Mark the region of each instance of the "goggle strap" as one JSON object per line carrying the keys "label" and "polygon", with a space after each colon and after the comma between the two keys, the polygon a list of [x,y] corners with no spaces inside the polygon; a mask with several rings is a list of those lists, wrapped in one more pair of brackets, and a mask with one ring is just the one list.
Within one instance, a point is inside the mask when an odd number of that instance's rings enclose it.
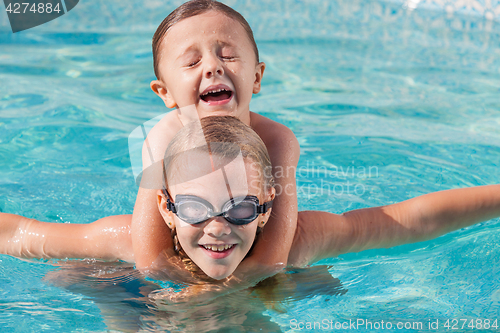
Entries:
{"label": "goggle strap", "polygon": [[177,213],[175,205],[170,199],[170,195],[166,189],[162,189],[162,191],[167,198],[167,209],[173,213],[175,214]]}
{"label": "goggle strap", "polygon": [[257,213],[260,214],[266,213],[271,207],[272,209],[273,201],[274,200],[271,200],[261,205],[257,206]]}
{"label": "goggle strap", "polygon": [[167,209],[173,213],[175,214],[177,213],[176,209],[175,204],[170,201],[170,198],[167,198]]}

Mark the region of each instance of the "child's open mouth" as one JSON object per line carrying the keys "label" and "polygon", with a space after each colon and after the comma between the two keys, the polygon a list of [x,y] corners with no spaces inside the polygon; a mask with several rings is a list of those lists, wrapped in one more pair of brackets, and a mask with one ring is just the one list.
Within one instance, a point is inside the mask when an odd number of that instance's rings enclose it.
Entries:
{"label": "child's open mouth", "polygon": [[214,88],[204,91],[200,96],[201,99],[211,105],[220,105],[229,102],[233,94],[232,91],[227,88]]}
{"label": "child's open mouth", "polygon": [[209,256],[215,259],[221,259],[226,257],[231,253],[235,246],[235,244],[232,244],[223,246],[209,245],[200,245],[205,251]]}

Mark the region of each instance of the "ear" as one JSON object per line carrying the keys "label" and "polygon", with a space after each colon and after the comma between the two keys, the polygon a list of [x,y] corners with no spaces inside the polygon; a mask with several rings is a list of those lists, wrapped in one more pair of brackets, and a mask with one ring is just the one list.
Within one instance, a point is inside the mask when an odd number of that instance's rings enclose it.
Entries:
{"label": "ear", "polygon": [[274,187],[271,187],[269,190],[266,198],[266,202],[272,200],[274,200],[275,199],[276,191]]}
{"label": "ear", "polygon": [[256,94],[259,92],[260,92],[261,87],[261,83],[265,68],[265,63],[263,62],[261,62],[257,64],[255,70],[255,79],[253,87],[253,93]]}
{"label": "ear", "polygon": [[171,229],[175,229],[175,220],[172,212],[167,209],[167,201],[165,196],[160,189],[159,191],[158,189],[157,196],[157,203],[159,211],[168,227]]}
{"label": "ear", "polygon": [[[263,228],[267,222],[270,217],[272,210],[272,208],[270,208],[267,212],[260,215],[259,218],[258,227],[259,227]],[[269,190],[268,194],[265,199],[265,202],[267,202],[271,200],[274,200],[276,191],[274,187],[273,187]]]}
{"label": "ear", "polygon": [[177,106],[176,102],[175,102],[166,86],[164,82],[160,80],[152,80],[150,84],[151,89],[163,100],[167,108],[173,108]]}

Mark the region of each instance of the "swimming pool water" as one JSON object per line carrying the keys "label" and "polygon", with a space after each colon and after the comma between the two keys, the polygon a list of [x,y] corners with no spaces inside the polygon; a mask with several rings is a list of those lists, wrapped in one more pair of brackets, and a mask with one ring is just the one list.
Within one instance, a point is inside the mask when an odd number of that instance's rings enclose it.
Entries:
{"label": "swimming pool water", "polygon": [[[302,152],[297,173],[299,208],[324,210],[339,213],[352,209],[393,203],[436,190],[496,183],[500,180],[500,44],[498,23],[479,16],[449,15],[441,11],[417,8],[413,11],[403,8],[401,2],[357,1],[288,1],[268,3],[228,1],[247,18],[254,29],[262,59],[267,64],[262,90],[252,101],[251,109],[291,127],[299,140]],[[146,296],[160,287],[141,278],[130,265],[79,261],[59,262],[27,261],[0,255],[0,326],[3,332],[49,331],[198,331],[300,331],[293,323],[368,321],[381,322],[424,323],[405,332],[429,331],[429,322],[457,319],[500,319],[500,230],[498,218],[427,242],[346,255],[322,261],[312,268],[280,276],[276,285],[243,291],[204,304],[157,305]],[[181,0],[163,5],[156,1],[123,3],[119,1],[82,3],[66,16],[38,28],[13,35],[2,20],[0,36],[0,210],[48,221],[86,223],[107,215],[131,214],[137,189],[129,161],[128,136],[134,128],[166,111],[161,101],[148,89],[153,77],[150,40],[156,26]],[[369,332],[378,330],[362,326],[350,331]]]}

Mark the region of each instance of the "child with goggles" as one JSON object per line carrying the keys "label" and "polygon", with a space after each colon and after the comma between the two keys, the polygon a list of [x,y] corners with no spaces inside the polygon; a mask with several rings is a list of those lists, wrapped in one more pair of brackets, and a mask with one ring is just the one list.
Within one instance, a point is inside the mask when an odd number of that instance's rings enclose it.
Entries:
{"label": "child with goggles", "polygon": [[[167,150],[163,172],[167,182],[164,189],[157,192],[157,207],[170,231],[180,269],[185,270],[184,281],[222,281],[227,288],[238,285],[232,274],[251,252],[253,246],[266,236],[264,228],[272,212],[271,206],[275,195],[272,175],[265,170],[271,166],[265,146],[259,137],[252,129],[233,117],[208,117],[201,120],[200,127],[193,123],[183,128],[172,140]],[[308,211],[299,213],[298,226],[288,258],[287,266],[304,266],[324,258],[376,248],[384,248],[431,239],[466,226],[500,216],[500,184],[436,192],[387,206],[361,209],[338,215],[326,212]],[[115,216],[84,225],[45,223],[10,214],[0,213],[0,253],[21,257],[54,258],[92,258],[110,260],[134,261],[130,232],[131,216]]]}

